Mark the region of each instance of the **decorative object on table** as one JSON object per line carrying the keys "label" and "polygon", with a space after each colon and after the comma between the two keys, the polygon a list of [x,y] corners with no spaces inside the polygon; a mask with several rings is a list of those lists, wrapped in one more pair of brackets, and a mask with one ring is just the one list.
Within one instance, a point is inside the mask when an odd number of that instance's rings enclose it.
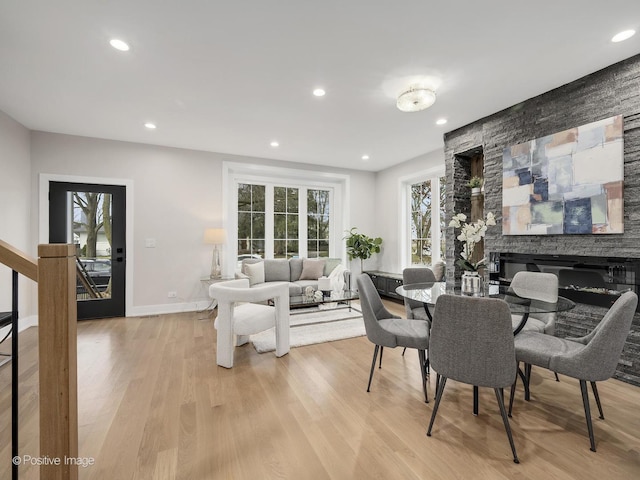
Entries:
{"label": "decorative object on table", "polygon": [[304,291],[305,296],[309,297],[313,297],[315,292],[312,286],[307,286]]}
{"label": "decorative object on table", "polygon": [[473,176],[470,180],[467,185],[471,188],[471,194],[474,195],[478,195],[481,193],[481,189],[483,184],[483,180],[481,177],[477,176]]}
{"label": "decorative object on table", "polygon": [[318,278],[318,290],[322,291],[324,295],[329,295],[332,289],[331,279],[327,277],[323,276],[322,276]]}
{"label": "decorative object on table", "polygon": [[483,281],[481,275],[476,271],[463,271],[461,278],[461,290],[463,294],[473,296],[483,296]]}
{"label": "decorative object on table", "polygon": [[314,294],[314,299],[318,300],[322,300],[322,299],[324,295],[322,291],[320,290],[316,290]]}
{"label": "decorative object on table", "polygon": [[349,260],[360,259],[361,269],[361,273],[364,271],[363,266],[363,261],[371,257],[375,253],[380,253],[381,250],[382,238],[378,237],[374,238],[357,232],[357,227],[353,227],[344,238],[346,241],[347,252]]}
{"label": "decorative object on table", "polygon": [[503,152],[503,204],[502,235],[605,234],[622,234],[624,230],[623,220],[623,188],[624,176],[623,119],[622,114],[612,117],[505,148]]}
{"label": "decorative object on table", "polygon": [[461,258],[455,262],[462,270],[476,272],[485,266],[485,257],[477,261],[473,261],[473,255],[475,247],[484,237],[488,226],[496,226],[495,218],[492,212],[488,212],[485,219],[480,219],[471,223],[466,223],[467,217],[464,213],[455,214],[449,224],[449,227],[460,228],[461,232],[456,238],[463,243],[463,250],[461,253]]}
{"label": "decorative object on table", "polygon": [[225,243],[226,234],[224,229],[216,228],[209,228],[205,230],[204,237],[204,243],[206,244],[213,245],[212,263],[211,267],[210,278],[221,278],[222,274],[222,269],[219,246]]}

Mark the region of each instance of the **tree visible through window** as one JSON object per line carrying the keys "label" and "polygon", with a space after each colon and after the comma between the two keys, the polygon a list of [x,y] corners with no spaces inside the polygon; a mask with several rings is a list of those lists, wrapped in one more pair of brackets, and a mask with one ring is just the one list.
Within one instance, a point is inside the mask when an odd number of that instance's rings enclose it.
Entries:
{"label": "tree visible through window", "polygon": [[297,188],[274,187],[274,258],[291,258],[299,255],[299,230],[298,226],[299,222],[299,193]]}
{"label": "tree visible through window", "polygon": [[238,184],[238,255],[255,255],[263,258],[265,253],[265,185]]}
{"label": "tree visible through window", "polygon": [[420,264],[431,265],[434,260],[438,260],[444,251],[445,205],[445,178],[441,177],[427,180],[410,185],[410,242],[411,264]]}
{"label": "tree visible through window", "polygon": [[329,191],[323,190],[315,190],[309,189],[307,193],[307,233],[308,239],[307,254],[309,258],[324,257],[329,257],[329,242],[330,236],[329,232],[330,200]]}

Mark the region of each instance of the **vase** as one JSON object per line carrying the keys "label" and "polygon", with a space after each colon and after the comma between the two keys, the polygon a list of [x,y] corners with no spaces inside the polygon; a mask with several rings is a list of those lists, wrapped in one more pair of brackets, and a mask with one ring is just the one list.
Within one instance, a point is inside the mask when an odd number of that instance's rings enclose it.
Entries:
{"label": "vase", "polygon": [[463,295],[474,296],[482,296],[482,279],[478,272],[472,271],[464,271],[461,278],[461,291]]}

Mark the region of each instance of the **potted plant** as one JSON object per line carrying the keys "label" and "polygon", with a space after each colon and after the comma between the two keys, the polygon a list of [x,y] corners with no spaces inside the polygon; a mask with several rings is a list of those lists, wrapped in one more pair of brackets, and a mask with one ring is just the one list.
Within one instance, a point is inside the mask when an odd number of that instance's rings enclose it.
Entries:
{"label": "potted plant", "polygon": [[375,253],[379,253],[381,250],[382,238],[378,237],[374,238],[357,232],[357,227],[353,227],[350,231],[347,232],[346,241],[347,252],[349,260],[360,259],[361,267],[361,272],[363,272],[363,261],[371,257]]}
{"label": "potted plant", "polygon": [[477,195],[481,193],[481,188],[483,184],[483,180],[481,177],[477,176],[473,176],[468,183],[467,186],[471,187],[471,191],[472,195]]}

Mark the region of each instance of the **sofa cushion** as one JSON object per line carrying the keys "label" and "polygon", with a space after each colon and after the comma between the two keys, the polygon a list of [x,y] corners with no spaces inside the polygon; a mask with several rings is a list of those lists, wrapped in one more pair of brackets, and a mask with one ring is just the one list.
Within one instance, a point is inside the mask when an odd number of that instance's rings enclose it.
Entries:
{"label": "sofa cushion", "polygon": [[324,276],[329,276],[336,266],[341,264],[342,263],[341,259],[337,258],[327,258],[326,261],[324,269]]}
{"label": "sofa cushion", "polygon": [[250,286],[263,283],[265,282],[265,273],[264,264],[263,260],[258,262],[249,264],[249,263],[243,265],[243,272],[249,279]]}
{"label": "sofa cushion", "polygon": [[290,274],[290,281],[294,282],[299,280],[302,272],[303,266],[303,258],[292,258],[289,260]]}
{"label": "sofa cushion", "polygon": [[303,261],[303,267],[302,272],[300,276],[300,280],[317,280],[321,276],[323,276],[325,264],[326,263],[325,259],[312,259],[305,258]]}
{"label": "sofa cushion", "polygon": [[290,272],[289,261],[286,259],[265,259],[264,262],[264,268],[265,282],[277,281],[281,281],[290,282]]}
{"label": "sofa cushion", "polygon": [[299,296],[303,295],[303,287],[296,282],[297,283],[291,282],[289,284],[289,296]]}

